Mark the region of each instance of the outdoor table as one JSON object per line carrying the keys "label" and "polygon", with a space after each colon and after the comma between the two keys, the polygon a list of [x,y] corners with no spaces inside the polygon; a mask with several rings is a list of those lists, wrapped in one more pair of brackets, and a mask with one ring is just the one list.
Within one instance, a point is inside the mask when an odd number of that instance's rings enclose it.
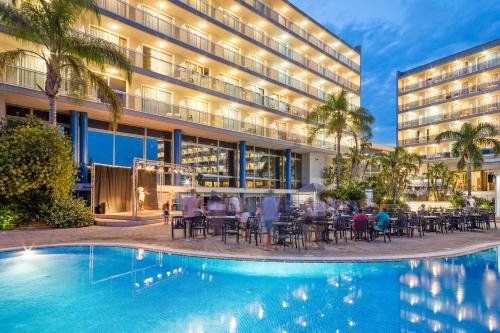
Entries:
{"label": "outdoor table", "polygon": [[433,231],[437,230],[435,228],[436,221],[439,217],[440,216],[432,215],[421,216],[427,222],[429,222],[425,224],[425,227],[429,226],[428,231]]}
{"label": "outdoor table", "polygon": [[222,225],[226,219],[227,220],[235,219],[238,217],[233,215],[229,216],[225,215],[206,215],[209,227],[209,230],[211,226],[214,230],[210,234],[216,236],[221,234],[222,232]]}

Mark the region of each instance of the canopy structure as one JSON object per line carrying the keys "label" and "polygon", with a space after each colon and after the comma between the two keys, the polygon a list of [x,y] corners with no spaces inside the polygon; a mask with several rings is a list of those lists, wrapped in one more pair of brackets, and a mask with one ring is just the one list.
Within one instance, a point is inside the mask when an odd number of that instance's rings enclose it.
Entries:
{"label": "canopy structure", "polygon": [[323,185],[316,183],[313,183],[305,185],[299,189],[298,188],[298,192],[303,193],[313,193],[320,192],[326,189],[327,188]]}

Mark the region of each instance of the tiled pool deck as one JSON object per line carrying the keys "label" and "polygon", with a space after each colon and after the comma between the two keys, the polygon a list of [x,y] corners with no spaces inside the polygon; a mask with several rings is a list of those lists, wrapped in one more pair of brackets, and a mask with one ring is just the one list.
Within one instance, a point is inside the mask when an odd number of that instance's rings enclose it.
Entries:
{"label": "tiled pool deck", "polygon": [[[219,237],[198,238],[194,240],[179,238],[172,241],[170,227],[162,224],[156,224],[134,227],[111,227],[95,226],[77,229],[20,229],[12,231],[0,232],[0,251],[41,246],[52,246],[64,244],[94,244],[141,247],[170,252],[191,255],[216,257],[267,260],[333,261],[370,261],[408,259],[451,256],[473,252],[500,244],[500,229],[496,230],[467,232],[456,232],[445,234],[428,233],[422,238],[418,237],[410,238],[393,236],[391,243],[384,243],[382,238],[370,243],[363,241],[351,241],[328,244],[322,249],[311,249],[298,251],[293,248],[287,248],[285,252],[282,247],[268,252],[260,244],[257,248],[254,243],[250,245],[240,238],[240,244],[236,244],[234,238],[229,239],[227,244],[222,243]],[[182,232],[178,231],[180,237]]]}

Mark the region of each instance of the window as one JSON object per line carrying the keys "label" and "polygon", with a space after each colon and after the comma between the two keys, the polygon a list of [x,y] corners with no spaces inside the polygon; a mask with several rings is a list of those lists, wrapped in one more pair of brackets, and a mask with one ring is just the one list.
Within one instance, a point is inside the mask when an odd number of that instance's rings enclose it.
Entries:
{"label": "window", "polygon": [[[122,79],[112,77],[108,76],[103,76],[104,80],[106,80],[111,89],[115,90],[116,94],[117,93],[123,104],[126,104],[126,81]],[[98,97],[101,102],[104,102],[104,96],[100,95]]]}
{"label": "window", "polygon": [[252,70],[253,70],[260,73],[264,73],[265,71],[265,61],[260,58],[252,54],[247,57],[252,60]]}
{"label": "window", "polygon": [[207,102],[200,100],[192,98],[185,98],[185,102],[187,109],[187,113],[188,121],[203,124],[209,124],[209,119],[208,114],[209,106]]}
{"label": "window", "polygon": [[164,52],[147,46],[143,46],[143,65],[144,69],[153,71],[164,75],[171,76],[172,72],[173,56]]}
{"label": "window", "polygon": [[172,18],[153,8],[147,6],[143,4],[140,4],[140,8],[142,8],[143,19],[144,25],[154,30],[162,33],[168,35],[172,35]]}
{"label": "window", "polygon": [[88,151],[89,163],[95,163],[102,164],[113,165],[114,145],[114,135],[110,132],[103,132],[89,129],[88,134]]}
{"label": "window", "polygon": [[149,160],[154,160],[152,161],[160,160],[159,147],[160,149],[158,140],[159,139],[147,137],[149,138],[146,138],[146,159]]}
{"label": "window", "polygon": [[229,27],[238,31],[240,31],[240,19],[231,13],[227,11],[224,10],[223,19],[225,25]]}
{"label": "window", "polygon": [[252,134],[261,135],[263,136],[265,134],[264,127],[264,118],[259,116],[254,115],[250,115],[246,118],[245,123],[245,127],[244,131],[245,131]]}
{"label": "window", "polygon": [[162,115],[166,115],[172,112],[172,93],[159,89],[153,87],[143,86],[142,88],[143,110],[144,112],[153,114]]}
{"label": "window", "polygon": [[222,111],[223,119],[223,127],[227,129],[238,130],[240,130],[240,120],[239,122],[240,116],[240,112],[237,110],[226,108],[224,108],[220,111]]}
{"label": "window", "polygon": [[18,66],[22,69],[17,71],[17,85],[33,89],[35,87],[38,91],[38,86],[44,87],[45,81],[45,77],[46,67],[45,62],[41,59],[37,57],[30,55],[22,57],[18,62]]}
{"label": "window", "polygon": [[224,93],[235,97],[244,99],[245,97],[244,91],[240,86],[240,80],[236,78],[227,75],[221,74],[220,73],[220,78],[222,82],[223,86],[223,89]]}
{"label": "window", "polygon": [[256,86],[252,85],[249,87],[252,92],[253,92],[252,100],[253,102],[258,104],[265,105],[264,101],[265,97],[265,91],[263,88]]}
{"label": "window", "polygon": [[118,46],[122,48],[126,48],[127,46],[127,39],[122,37],[118,35],[100,28],[94,26],[90,26],[90,34],[95,37],[106,40],[107,41],[117,45]]}
{"label": "window", "polygon": [[140,137],[129,136],[117,134],[115,136],[115,165],[130,167],[132,166],[134,158],[144,158],[144,138]]}
{"label": "window", "polygon": [[265,43],[266,33],[261,29],[255,26],[251,26],[252,31],[251,29],[253,39],[254,39],[262,43]]}
{"label": "window", "polygon": [[275,132],[275,137],[282,140],[286,140],[286,131],[287,127],[286,123],[278,121],[274,121],[272,124],[274,128]]}

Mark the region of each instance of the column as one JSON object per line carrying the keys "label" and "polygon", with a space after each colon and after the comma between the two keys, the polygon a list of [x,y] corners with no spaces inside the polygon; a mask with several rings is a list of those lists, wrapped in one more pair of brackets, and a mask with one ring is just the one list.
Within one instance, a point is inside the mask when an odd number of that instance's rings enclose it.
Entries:
{"label": "column", "polygon": [[[292,153],[291,149],[287,149],[285,152],[285,187],[288,191],[292,189]],[[293,204],[292,203],[292,197],[291,193],[287,193],[287,200],[289,205]]]}
{"label": "column", "polygon": [[496,171],[495,174],[495,208],[496,218],[500,218],[500,171]]}
{"label": "column", "polygon": [[240,141],[239,146],[239,179],[240,189],[244,189],[243,190],[240,194],[241,197],[244,198],[244,190],[246,187],[246,141]]}
{"label": "column", "polygon": [[[173,135],[173,151],[173,163],[177,165],[177,164],[181,164],[182,158],[182,130],[178,129],[175,129]],[[180,175],[176,174],[174,176],[174,185],[179,186],[181,181],[181,179]]]}
{"label": "column", "polygon": [[73,161],[77,164],[79,160],[78,151],[78,136],[79,116],[79,112],[75,111],[71,111],[70,128],[71,141],[72,145],[72,149]]}
{"label": "column", "polygon": [[84,112],[80,112],[80,122],[79,127],[80,133],[80,153],[81,175],[81,183],[88,183],[88,113]]}

